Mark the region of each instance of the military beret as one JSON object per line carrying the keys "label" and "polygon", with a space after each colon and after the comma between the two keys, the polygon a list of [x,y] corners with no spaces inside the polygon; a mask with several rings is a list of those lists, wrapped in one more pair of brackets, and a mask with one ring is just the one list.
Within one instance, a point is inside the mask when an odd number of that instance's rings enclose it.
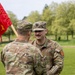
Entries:
{"label": "military beret", "polygon": [[38,21],[37,23],[36,21],[33,25],[32,29],[33,31],[40,30],[45,30],[46,28],[46,22],[44,21]]}

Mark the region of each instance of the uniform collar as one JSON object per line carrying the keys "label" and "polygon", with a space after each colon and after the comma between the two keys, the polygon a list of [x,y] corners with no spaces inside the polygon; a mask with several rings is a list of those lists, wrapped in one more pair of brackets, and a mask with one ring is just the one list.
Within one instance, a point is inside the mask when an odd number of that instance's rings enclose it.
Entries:
{"label": "uniform collar", "polygon": [[19,42],[26,43],[28,42],[24,40],[15,39],[15,42]]}

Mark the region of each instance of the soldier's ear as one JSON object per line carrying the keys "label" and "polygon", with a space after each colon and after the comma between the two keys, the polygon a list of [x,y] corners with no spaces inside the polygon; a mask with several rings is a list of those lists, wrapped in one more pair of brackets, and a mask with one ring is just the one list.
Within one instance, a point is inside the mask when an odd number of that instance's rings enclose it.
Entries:
{"label": "soldier's ear", "polygon": [[45,34],[49,33],[48,32],[47,28],[45,31]]}
{"label": "soldier's ear", "polygon": [[27,34],[29,37],[31,35],[31,31],[28,31]]}

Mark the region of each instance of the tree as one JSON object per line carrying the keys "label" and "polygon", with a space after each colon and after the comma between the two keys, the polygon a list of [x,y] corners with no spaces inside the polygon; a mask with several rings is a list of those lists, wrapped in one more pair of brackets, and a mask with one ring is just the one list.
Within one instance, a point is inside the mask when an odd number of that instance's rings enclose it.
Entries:
{"label": "tree", "polygon": [[42,20],[47,22],[47,27],[49,31],[48,34],[52,33],[51,32],[50,29],[51,31],[51,26],[53,18],[52,12],[49,7],[50,6],[46,5],[45,6],[43,10],[42,16]]}
{"label": "tree", "polygon": [[62,21],[64,20],[60,19],[55,19],[57,20],[53,21],[51,29],[52,32],[55,36],[55,40],[59,39],[58,38],[58,34],[59,36],[60,37],[66,29],[61,25],[63,24]]}
{"label": "tree", "polygon": [[74,34],[75,28],[75,19],[72,19],[70,22],[69,27],[68,27],[71,32],[72,36],[72,39]]}
{"label": "tree", "polygon": [[41,19],[41,15],[37,12],[39,11],[32,11],[29,15],[26,20],[33,23],[37,21],[40,21]]}
{"label": "tree", "polygon": [[27,18],[27,16],[24,16],[22,20],[26,20]]}
{"label": "tree", "polygon": [[[16,15],[12,12],[11,11],[7,11],[10,18],[12,22],[12,23],[16,29],[18,19],[17,19]],[[5,35],[8,37],[9,41],[10,41],[11,38],[9,37],[15,33],[13,31],[10,26],[8,29],[4,34]]]}
{"label": "tree", "polygon": [[59,5],[57,9],[56,15],[56,19],[59,19],[57,20],[62,19],[62,24],[61,25],[65,28],[66,28],[65,32],[67,36],[67,41],[68,39],[68,35],[69,35],[71,31],[70,27],[72,26],[69,26],[72,19],[75,19],[75,2],[64,2],[60,4]]}

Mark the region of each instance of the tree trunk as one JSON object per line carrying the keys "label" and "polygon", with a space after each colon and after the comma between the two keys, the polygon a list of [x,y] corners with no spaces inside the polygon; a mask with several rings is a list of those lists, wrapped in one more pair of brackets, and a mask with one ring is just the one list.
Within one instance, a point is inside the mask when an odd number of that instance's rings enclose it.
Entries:
{"label": "tree trunk", "polygon": [[68,33],[67,31],[67,42],[69,40]]}
{"label": "tree trunk", "polygon": [[74,35],[74,34],[73,30],[72,32],[71,30],[72,39]]}
{"label": "tree trunk", "polygon": [[2,36],[0,36],[0,43],[2,43]]}
{"label": "tree trunk", "polygon": [[58,41],[62,40],[61,39],[60,35],[58,38]]}
{"label": "tree trunk", "polygon": [[55,36],[55,40],[57,40],[57,33]]}
{"label": "tree trunk", "polygon": [[11,39],[9,38],[11,38],[10,35],[11,37],[10,31],[8,35],[9,43]]}

